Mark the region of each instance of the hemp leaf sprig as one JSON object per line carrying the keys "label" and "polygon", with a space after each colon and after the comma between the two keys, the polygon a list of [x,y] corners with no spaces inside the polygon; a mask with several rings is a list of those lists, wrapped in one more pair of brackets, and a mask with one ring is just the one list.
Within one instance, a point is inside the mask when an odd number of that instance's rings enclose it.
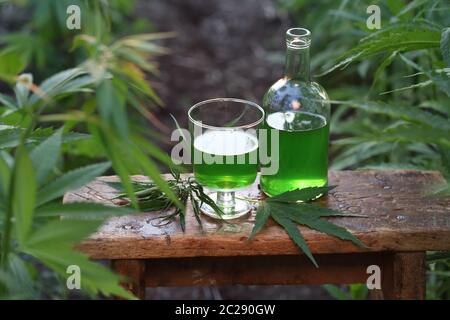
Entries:
{"label": "hemp leaf sprig", "polygon": [[327,187],[311,187],[289,191],[273,197],[268,198],[260,202],[256,212],[255,223],[250,235],[249,239],[253,238],[263,227],[270,217],[283,228],[284,228],[292,240],[299,248],[312,262],[317,267],[319,267],[311,252],[304,238],[298,228],[297,224],[306,226],[310,228],[344,240],[348,240],[361,247],[368,247],[346,229],[321,218],[324,217],[348,216],[359,217],[365,217],[360,215],[346,213],[308,203],[334,188],[334,186]]}
{"label": "hemp leaf sprig", "polygon": [[[133,185],[138,202],[139,208],[143,211],[153,211],[158,210],[165,211],[174,207],[174,210],[154,218],[160,221],[159,226],[167,224],[179,218],[179,222],[182,230],[185,231],[186,211],[185,209],[188,198],[192,205],[194,214],[198,223],[202,228],[202,222],[200,216],[200,208],[204,202],[214,209],[219,216],[224,213],[204,191],[203,187],[192,177],[184,178],[177,172],[172,172],[173,179],[167,181],[170,188],[178,198],[184,207],[177,207],[175,203],[162,191],[159,188],[156,184],[151,181],[134,181]],[[117,205],[127,206],[131,205],[126,193],[122,192],[115,199],[121,200],[116,202]],[[117,189],[121,189],[120,183],[108,183]]]}

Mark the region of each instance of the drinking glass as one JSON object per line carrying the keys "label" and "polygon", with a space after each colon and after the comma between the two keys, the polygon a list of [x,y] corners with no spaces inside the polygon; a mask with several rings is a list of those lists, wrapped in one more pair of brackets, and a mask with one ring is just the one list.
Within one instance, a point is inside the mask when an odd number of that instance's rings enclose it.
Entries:
{"label": "drinking glass", "polygon": [[231,98],[217,98],[200,102],[191,107],[188,112],[189,124],[192,140],[192,159],[194,175],[199,184],[215,192],[209,195],[222,210],[224,214],[220,216],[208,205],[203,203],[200,209],[205,214],[213,218],[234,219],[242,216],[249,212],[251,207],[247,201],[235,198],[235,191],[251,185],[256,179],[258,167],[258,139],[256,130],[264,118],[264,110],[257,104],[246,100]]}

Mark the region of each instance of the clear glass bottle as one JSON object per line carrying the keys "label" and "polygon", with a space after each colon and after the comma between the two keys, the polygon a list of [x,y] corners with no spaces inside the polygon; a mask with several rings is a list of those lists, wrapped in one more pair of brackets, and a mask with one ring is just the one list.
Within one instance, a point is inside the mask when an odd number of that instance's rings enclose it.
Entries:
{"label": "clear glass bottle", "polygon": [[[310,54],[309,49],[311,41],[311,34],[309,30],[302,28],[293,28],[286,31],[286,41],[287,47],[285,69],[285,76],[272,85],[266,93],[263,99],[263,107],[266,113],[265,128],[279,130],[279,146],[278,169],[277,173],[269,175],[263,173],[261,177],[261,188],[267,195],[271,196],[295,189],[308,187],[323,186],[327,184],[329,123],[330,109],[326,92],[318,83],[310,81]],[[269,142],[269,151],[271,147]]]}

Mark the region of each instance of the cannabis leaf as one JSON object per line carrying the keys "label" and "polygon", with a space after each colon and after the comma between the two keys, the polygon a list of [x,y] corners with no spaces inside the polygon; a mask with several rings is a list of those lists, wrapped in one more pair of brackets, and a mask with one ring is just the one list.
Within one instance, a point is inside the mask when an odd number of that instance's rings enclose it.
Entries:
{"label": "cannabis leaf", "polygon": [[309,187],[301,189],[297,189],[290,191],[285,192],[281,194],[269,198],[265,201],[274,202],[283,202],[294,203],[302,201],[305,202],[313,200],[318,197],[322,195],[335,188],[335,186],[324,186],[322,187]]}
{"label": "cannabis leaf", "polygon": [[255,222],[254,226],[251,233],[249,237],[249,239],[253,238],[256,234],[258,232],[262,229],[265,224],[270,216],[270,211],[268,206],[266,203],[262,202],[259,206],[256,213]]}
{"label": "cannabis leaf", "polygon": [[294,242],[305,254],[312,262],[317,268],[318,265],[313,256],[307,244],[302,235],[295,224],[289,218],[282,214],[271,214],[272,218],[285,229],[289,236]]}
{"label": "cannabis leaf", "polygon": [[368,247],[344,228],[336,225],[326,220],[321,219],[322,217],[339,216],[362,216],[337,211],[332,209],[322,207],[308,203],[304,203],[315,199],[334,188],[333,185],[328,187],[315,187],[293,190],[281,194],[267,199],[260,204],[256,213],[255,223],[250,235],[249,239],[255,236],[263,227],[270,217],[281,226],[285,229],[289,236],[299,248],[312,262],[317,267],[319,267],[296,224],[304,225],[310,228],[344,240],[348,240],[361,247]]}

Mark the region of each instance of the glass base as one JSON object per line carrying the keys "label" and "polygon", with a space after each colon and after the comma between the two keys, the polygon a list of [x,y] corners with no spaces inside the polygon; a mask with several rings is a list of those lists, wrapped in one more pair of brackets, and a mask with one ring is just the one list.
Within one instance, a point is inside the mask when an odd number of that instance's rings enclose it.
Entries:
{"label": "glass base", "polygon": [[[233,204],[229,206],[220,206],[224,213],[221,217],[207,204],[203,203],[200,209],[202,213],[212,218],[219,219],[227,220],[236,219],[241,217],[245,215],[251,211],[251,205],[246,201],[239,199],[235,199],[233,194]],[[219,193],[213,193],[208,195],[218,204],[217,198]]]}

